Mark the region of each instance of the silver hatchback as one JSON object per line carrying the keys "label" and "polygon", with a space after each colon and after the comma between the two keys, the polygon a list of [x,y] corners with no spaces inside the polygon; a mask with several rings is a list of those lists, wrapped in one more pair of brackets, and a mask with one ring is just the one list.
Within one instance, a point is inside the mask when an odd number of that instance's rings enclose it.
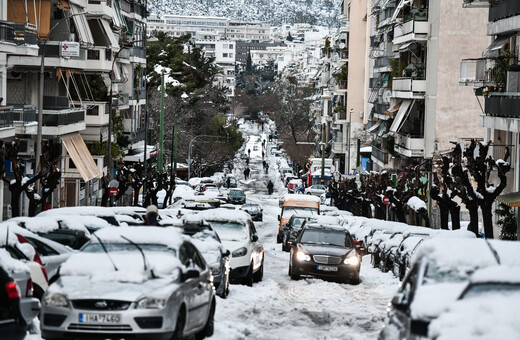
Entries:
{"label": "silver hatchback", "polygon": [[211,272],[199,251],[177,228],[139,227],[104,228],[96,232],[92,240],[84,246],[80,252],[72,256],[61,266],[58,280],[50,285],[44,297],[41,316],[41,331],[44,338],[72,338],[76,337],[103,338],[177,339],[193,335],[202,338],[213,335],[215,297]]}

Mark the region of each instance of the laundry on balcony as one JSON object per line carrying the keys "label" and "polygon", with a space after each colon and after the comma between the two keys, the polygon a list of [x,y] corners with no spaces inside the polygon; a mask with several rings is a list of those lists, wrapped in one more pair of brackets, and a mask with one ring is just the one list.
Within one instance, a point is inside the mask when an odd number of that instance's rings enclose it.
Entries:
{"label": "laundry on balcony", "polygon": [[391,132],[397,133],[400,129],[408,116],[415,101],[416,100],[403,100],[399,109],[389,130]]}
{"label": "laundry on balcony", "polygon": [[514,192],[516,193],[505,194],[498,196],[496,199],[500,202],[509,206],[510,207],[520,207],[520,192]]}
{"label": "laundry on balcony", "polygon": [[79,14],[84,12],[82,8],[75,4],[71,3],[69,12],[72,17],[76,31],[78,35],[78,40],[83,46],[90,47],[95,45],[91,30],[89,25],[87,19],[84,14]]}
{"label": "laundry on balcony", "polygon": [[84,141],[79,132],[73,132],[75,133],[66,134],[61,136],[62,141],[65,146],[66,150],[83,179],[86,182],[96,178],[101,178],[102,176],[101,172],[94,160]]}
{"label": "laundry on balcony", "polygon": [[514,34],[510,34],[501,36],[497,36],[497,38],[491,43],[487,49],[483,51],[482,56],[485,58],[495,58],[505,53],[510,42],[511,37],[517,33],[512,33]]}
{"label": "laundry on balcony", "polygon": [[400,109],[401,103],[401,102],[397,104],[385,111],[384,110],[384,114],[385,114],[392,117],[395,115],[395,111],[396,112]]}

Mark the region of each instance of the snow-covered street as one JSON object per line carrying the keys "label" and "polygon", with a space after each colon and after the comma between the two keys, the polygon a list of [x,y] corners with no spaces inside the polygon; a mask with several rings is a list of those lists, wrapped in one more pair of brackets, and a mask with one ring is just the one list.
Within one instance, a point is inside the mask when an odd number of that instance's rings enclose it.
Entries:
{"label": "snow-covered street", "polygon": [[[307,339],[375,339],[382,327],[388,303],[397,290],[398,280],[390,273],[384,273],[371,267],[368,255],[363,259],[361,271],[361,282],[358,286],[325,281],[313,278],[305,278],[298,281],[292,281],[288,275],[289,253],[281,251],[281,245],[276,243],[278,224],[277,216],[280,212],[277,199],[285,192],[278,174],[275,159],[269,152],[269,142],[267,148],[267,159],[270,164],[268,175],[262,172],[261,142],[267,135],[256,127],[249,126],[241,129],[248,140],[243,152],[251,148],[251,180],[244,181],[242,172],[245,167],[245,161],[235,164],[234,173],[239,178],[240,186],[246,188],[247,202],[260,204],[265,212],[263,222],[254,222],[265,250],[264,273],[263,281],[252,286],[232,285],[228,299],[218,299],[215,321],[215,333],[212,339],[283,339],[289,336],[302,336]],[[270,178],[275,184],[275,193],[271,196],[267,196],[266,183]]]}

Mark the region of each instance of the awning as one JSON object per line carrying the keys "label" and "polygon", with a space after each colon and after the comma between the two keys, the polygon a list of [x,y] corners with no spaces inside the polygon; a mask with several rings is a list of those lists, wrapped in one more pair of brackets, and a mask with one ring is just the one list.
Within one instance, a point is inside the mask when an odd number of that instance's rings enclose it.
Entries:
{"label": "awning", "polygon": [[74,163],[80,174],[85,182],[87,182],[95,178],[101,178],[102,174],[95,162],[79,132],[73,132],[75,133],[66,134],[61,136],[62,141],[70,157]]}
{"label": "awning", "polygon": [[369,133],[373,133],[377,131],[375,130],[378,130],[380,126],[383,121],[382,120],[378,120],[376,123],[367,130]]}
{"label": "awning", "polygon": [[383,137],[387,131],[387,123],[388,125],[387,121],[382,121],[382,125],[381,123],[379,130],[377,134],[378,137]]}
{"label": "awning", "polygon": [[520,207],[520,192],[514,192],[516,193],[505,194],[498,196],[496,199],[502,203],[507,205],[511,207]]}
{"label": "awning", "polygon": [[413,41],[411,42],[406,43],[399,47],[399,50],[402,51],[406,50],[407,49],[412,45],[416,43]]}
{"label": "awning", "polygon": [[384,114],[386,114],[393,117],[395,113],[396,112],[400,109],[401,103],[398,103],[389,109],[385,111],[384,110]]}
{"label": "awning", "polygon": [[389,132],[397,132],[401,129],[402,124],[406,119],[413,105],[414,100],[403,100],[399,109],[390,128]]}
{"label": "awning", "polygon": [[482,56],[485,58],[499,57],[501,53],[500,52],[505,46],[506,44],[510,43],[510,40],[513,35],[514,34],[510,34],[502,36],[497,36],[495,40],[491,43],[487,49],[483,51]]}
{"label": "awning", "polygon": [[84,14],[78,15],[80,13],[84,12],[80,6],[70,3],[70,12],[76,28],[77,33],[79,37],[78,38],[79,42],[88,45],[94,45],[94,40],[87,20]]}
{"label": "awning", "polygon": [[411,0],[400,0],[400,1],[394,12],[394,13],[391,19],[391,22],[394,22],[399,14],[402,8],[406,5],[411,3],[413,1]]}
{"label": "awning", "polygon": [[103,28],[110,42],[112,48],[119,48],[118,42],[109,24],[106,20],[101,19],[97,19],[100,21]]}

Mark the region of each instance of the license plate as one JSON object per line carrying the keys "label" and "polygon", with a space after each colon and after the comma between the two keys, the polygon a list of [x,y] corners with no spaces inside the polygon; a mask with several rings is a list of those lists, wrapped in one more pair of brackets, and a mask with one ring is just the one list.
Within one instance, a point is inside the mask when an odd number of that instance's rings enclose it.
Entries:
{"label": "license plate", "polygon": [[334,272],[338,271],[338,267],[334,266],[318,265],[317,268],[318,270]]}
{"label": "license plate", "polygon": [[104,323],[114,324],[119,323],[122,317],[118,314],[96,314],[84,313],[80,313],[79,316],[79,322],[82,323],[101,323],[106,324]]}

